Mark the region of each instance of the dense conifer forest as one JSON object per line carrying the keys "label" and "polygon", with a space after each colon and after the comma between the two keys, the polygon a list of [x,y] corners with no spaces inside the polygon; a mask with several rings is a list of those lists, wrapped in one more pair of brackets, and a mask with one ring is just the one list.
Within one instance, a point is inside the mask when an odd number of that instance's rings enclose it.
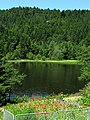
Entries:
{"label": "dense conifer forest", "polygon": [[62,11],[54,9],[55,10],[45,9],[45,10],[37,8],[31,8],[27,7],[25,8],[20,7],[18,8],[14,8],[7,10],[0,10],[0,49],[2,56],[3,56],[7,59],[34,59],[53,59],[57,60],[68,59],[78,59],[78,56],[87,49],[90,43],[90,11],[88,10],[70,10]]}
{"label": "dense conifer forest", "polygon": [[[54,60],[80,60],[84,64],[81,75],[79,79],[82,80],[90,80],[90,10],[64,10],[62,11],[54,9],[54,10],[47,9],[43,9],[27,7],[19,7],[17,8],[13,8],[5,10],[0,10],[0,76],[0,102],[2,101],[6,101],[7,95],[9,95],[11,87],[19,82],[23,79],[24,75],[19,76],[21,75],[14,69],[13,69],[12,65],[8,65],[11,63],[6,64],[6,60],[20,59],[41,60],[47,60],[45,59]],[[18,77],[19,79],[20,81],[18,81]]]}

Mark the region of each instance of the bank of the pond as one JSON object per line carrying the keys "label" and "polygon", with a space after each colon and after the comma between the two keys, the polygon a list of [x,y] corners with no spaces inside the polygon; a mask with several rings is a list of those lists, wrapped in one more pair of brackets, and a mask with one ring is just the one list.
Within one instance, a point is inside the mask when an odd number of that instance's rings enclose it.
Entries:
{"label": "bank of the pond", "polygon": [[[8,110],[14,114],[21,114],[30,113],[34,112],[32,113],[43,112],[56,112],[62,110],[67,110],[71,111],[77,109],[75,110],[80,109],[81,109],[85,108],[90,107],[90,104],[87,104],[82,101],[83,96],[76,96],[72,97],[68,96],[66,97],[65,95],[61,94],[62,95],[58,95],[43,97],[38,98],[24,99],[25,100],[20,103],[20,102],[16,104],[7,104],[4,108]],[[19,99],[22,100],[22,98]]]}
{"label": "bank of the pond", "polygon": [[44,60],[30,60],[26,59],[23,59],[19,60],[8,60],[8,62],[15,62],[13,63],[20,62],[36,62],[49,63],[54,63],[67,64],[79,64],[81,63],[77,60],[48,60],[42,61]]}
{"label": "bank of the pond", "polygon": [[[89,109],[90,107],[90,98],[89,100],[90,96],[90,82],[87,87],[85,87],[89,89],[84,89],[84,91],[80,92],[80,94],[79,95],[73,94],[69,94],[71,95],[67,94],[67,95],[60,93],[62,94],[57,95],[53,95],[44,97],[36,98],[29,98],[25,96],[22,98],[20,98],[17,104],[8,104],[2,108],[1,107],[0,116],[0,120],[3,120],[3,108],[11,112],[15,115],[17,114],[21,114],[32,113],[32,112],[36,113],[37,116],[40,112],[52,113],[50,112],[54,113],[54,112],[66,110],[67,112],[67,110],[71,111],[76,110],[76,111],[78,110],[83,111],[85,109]],[[79,115],[79,117],[83,115],[81,112]]]}

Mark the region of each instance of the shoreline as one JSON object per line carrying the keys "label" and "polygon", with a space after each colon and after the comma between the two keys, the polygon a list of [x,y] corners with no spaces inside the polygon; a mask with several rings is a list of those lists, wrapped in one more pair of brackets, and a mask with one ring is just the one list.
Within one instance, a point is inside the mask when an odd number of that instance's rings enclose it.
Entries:
{"label": "shoreline", "polygon": [[38,63],[54,63],[67,64],[73,64],[77,65],[75,64],[81,65],[81,63],[77,60],[44,60],[46,61],[40,60],[31,60],[25,59],[22,59],[18,60],[9,60],[7,61],[13,63],[26,62],[31,62],[35,63],[33,62]]}

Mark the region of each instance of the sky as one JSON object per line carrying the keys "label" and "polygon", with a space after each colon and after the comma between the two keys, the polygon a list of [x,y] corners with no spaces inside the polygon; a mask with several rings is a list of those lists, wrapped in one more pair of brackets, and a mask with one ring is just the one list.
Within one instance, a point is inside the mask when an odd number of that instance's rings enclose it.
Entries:
{"label": "sky", "polygon": [[90,10],[90,0],[0,0],[0,7],[1,11],[3,9],[9,9],[13,7],[20,7],[18,6],[25,7],[34,7],[34,6],[39,8],[46,9],[48,8],[53,9],[67,10],[67,9],[71,10],[78,9],[82,9],[80,10],[85,9],[86,9]]}

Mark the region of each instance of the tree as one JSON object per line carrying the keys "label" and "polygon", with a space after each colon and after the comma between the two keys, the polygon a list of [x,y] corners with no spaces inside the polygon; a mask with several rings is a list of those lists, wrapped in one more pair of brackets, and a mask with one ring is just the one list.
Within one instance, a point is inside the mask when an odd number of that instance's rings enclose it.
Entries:
{"label": "tree", "polygon": [[42,56],[39,54],[36,55],[36,60],[41,60]]}
{"label": "tree", "polygon": [[30,60],[33,60],[34,58],[34,56],[32,52],[30,52],[26,54],[26,58]]}
{"label": "tree", "polygon": [[0,76],[1,74],[0,79],[0,101],[1,105],[7,103],[9,100],[10,102],[10,95],[11,91],[14,87],[16,85],[21,85],[23,78],[24,80],[25,75],[24,74],[20,74],[19,71],[16,70],[11,63],[7,63],[6,61],[0,61]]}
{"label": "tree", "polygon": [[82,45],[79,43],[82,43],[88,46],[90,43],[90,10],[64,10],[60,12],[60,10],[55,10],[57,9],[52,10],[48,9],[44,10],[38,8],[20,7],[18,8],[14,8],[7,10],[0,10],[0,51],[2,55],[8,59],[25,59],[27,58],[27,54],[31,51],[34,56],[34,58],[39,54],[46,57],[46,58],[53,59],[76,59],[78,55],[78,51],[80,51]]}
{"label": "tree", "polygon": [[81,69],[81,77],[80,75],[79,79],[82,80],[90,81],[90,46],[86,47],[87,46],[83,46],[82,49],[81,53],[80,54],[79,59],[83,64],[82,68]]}

